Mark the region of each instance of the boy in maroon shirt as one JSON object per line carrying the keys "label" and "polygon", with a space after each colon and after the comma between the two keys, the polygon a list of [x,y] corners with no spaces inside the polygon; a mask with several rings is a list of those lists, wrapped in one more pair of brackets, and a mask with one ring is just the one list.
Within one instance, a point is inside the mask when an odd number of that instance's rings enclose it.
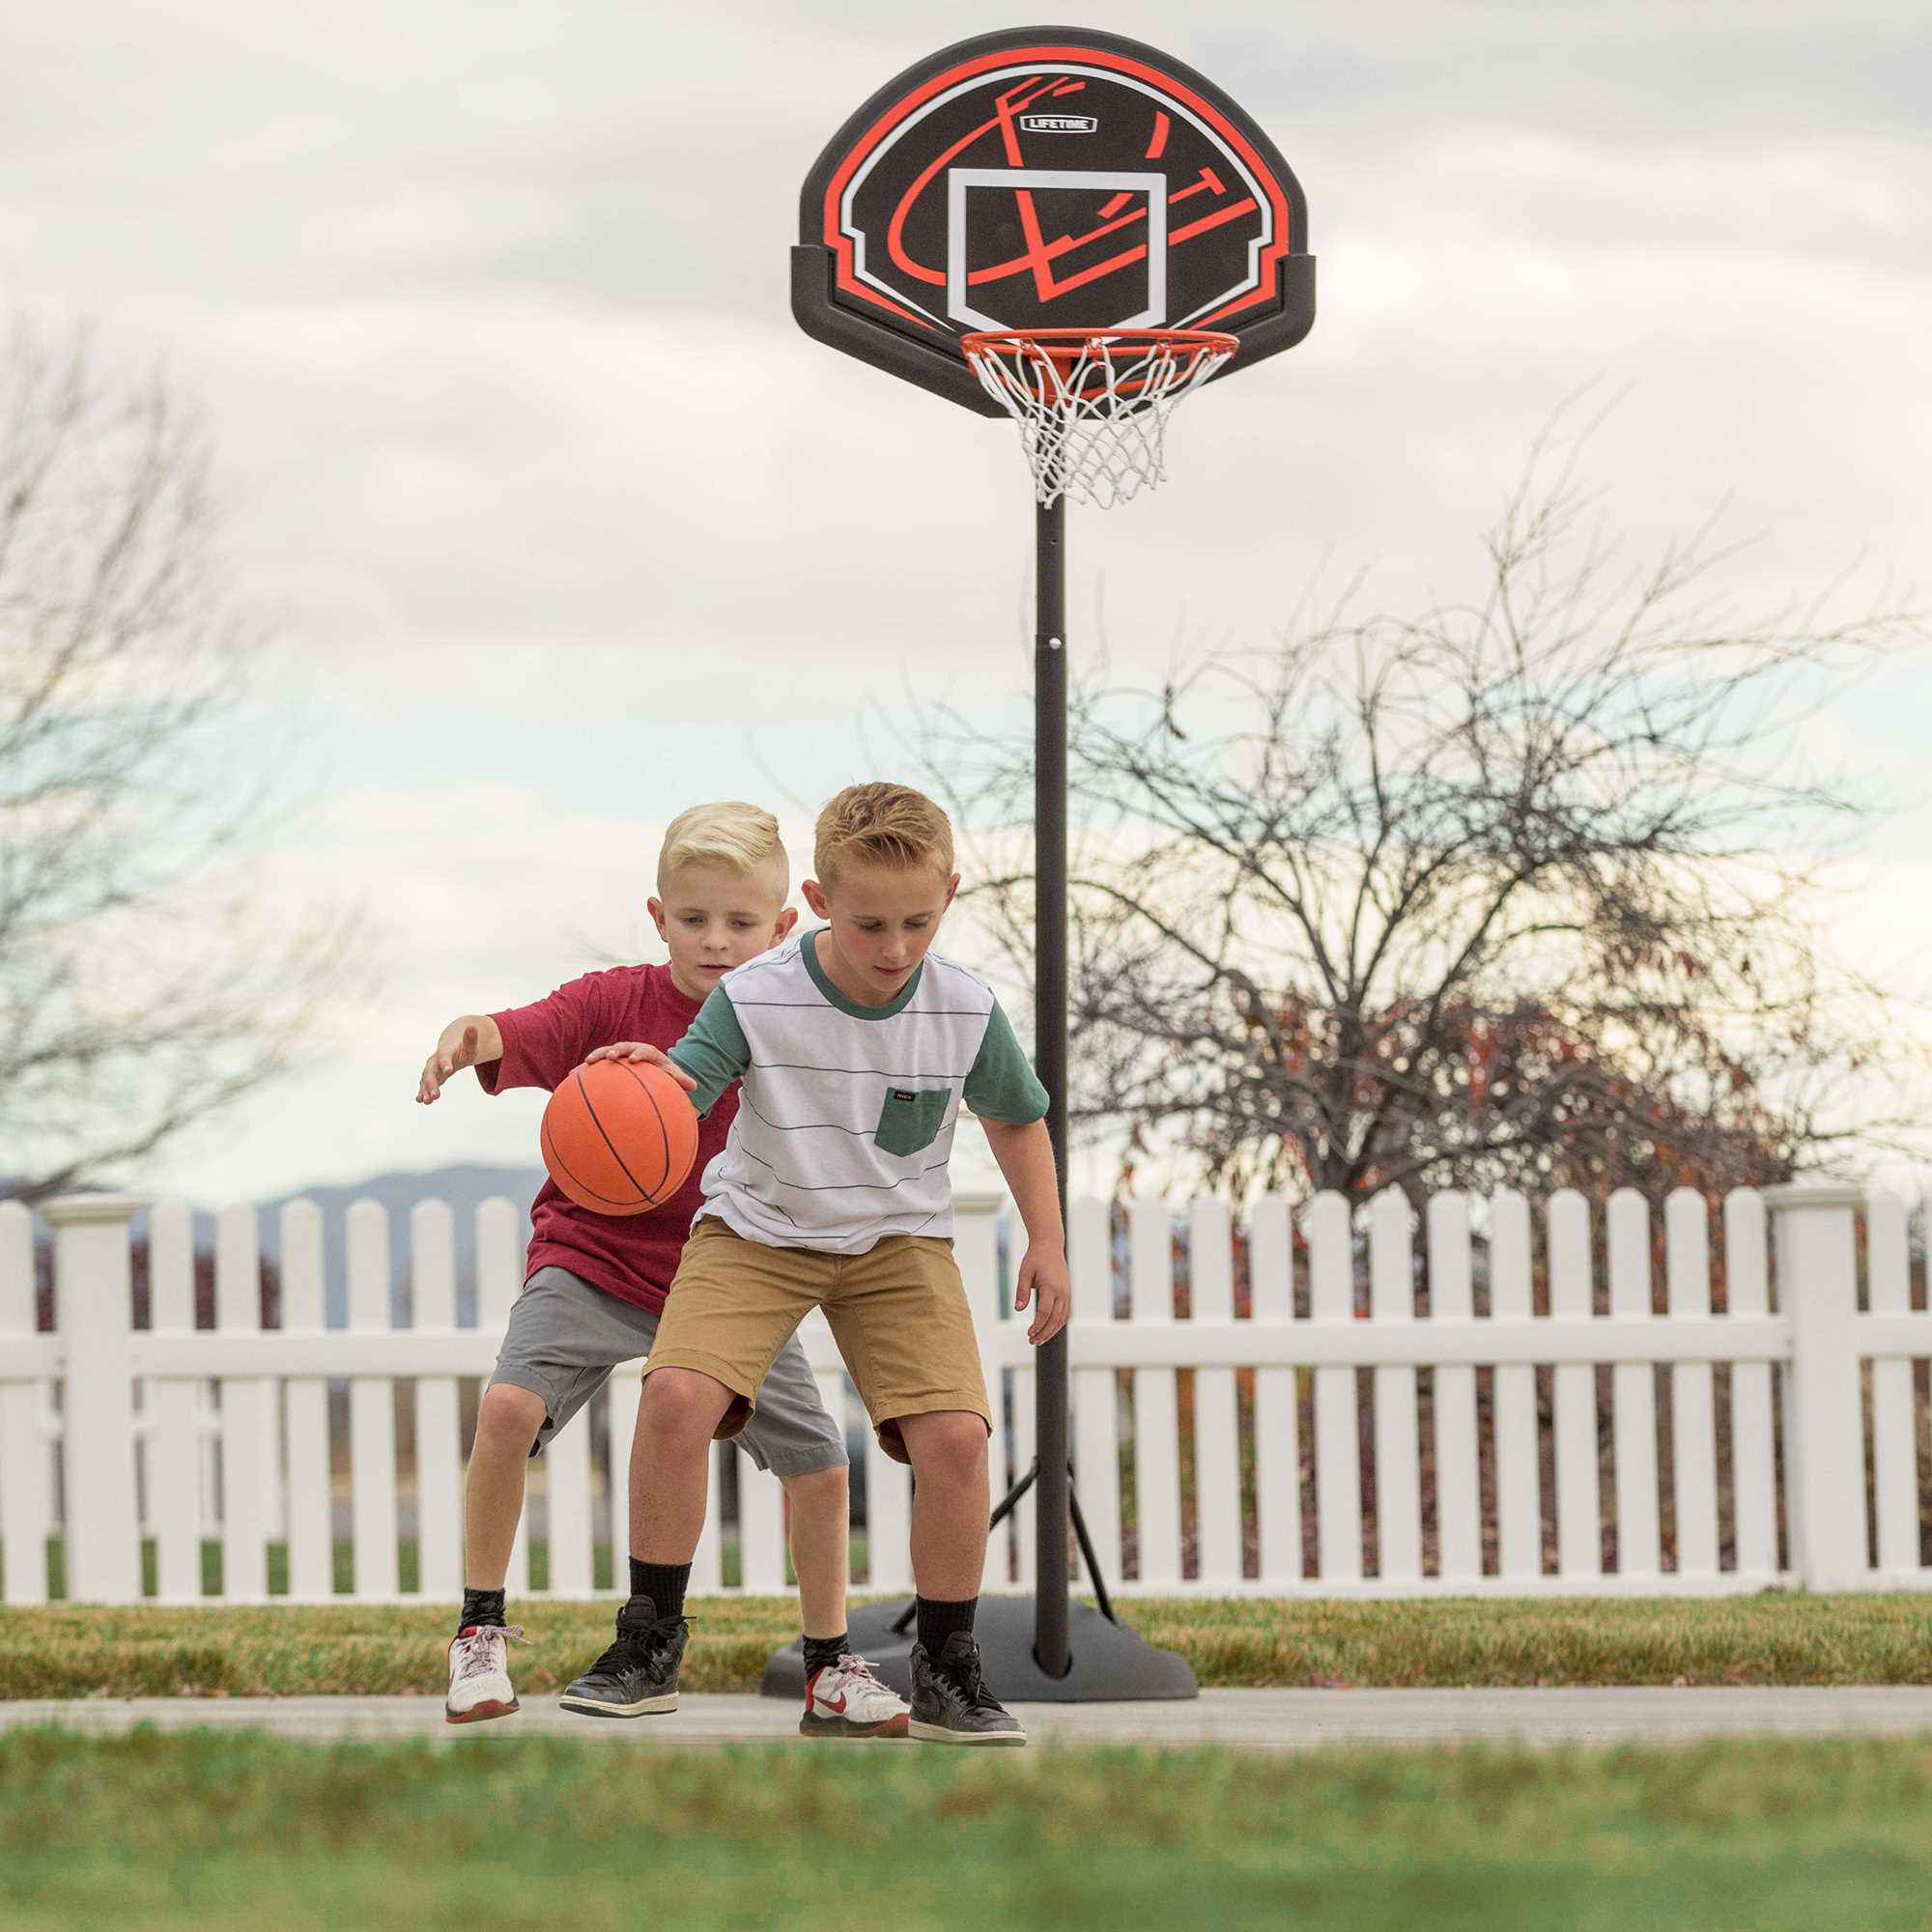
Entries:
{"label": "boy in maroon shirt", "polygon": [[[526,1287],[513,1308],[498,1362],[483,1397],[466,1483],[466,1597],[450,1652],[449,1721],[475,1721],[517,1710],[505,1647],[524,1634],[505,1620],[504,1578],[523,1506],[526,1463],[600,1389],[616,1363],[647,1354],[701,1196],[700,1175],[723,1147],[739,1099],[734,1087],[700,1125],[697,1157],[681,1191],[642,1216],[608,1217],[578,1207],[547,1179],[534,1201]],[[724,974],[782,941],[791,928],[788,862],[770,814],[737,804],[693,808],[668,828],[650,911],[670,961],[587,974],[526,1007],[453,1019],[423,1068],[417,1099],[428,1105],[458,1069],[472,1065],[486,1094],[527,1085],[551,1090],[597,1047],[623,1040],[674,1045]],[[746,1445],[756,1463],[780,1476],[790,1505],[792,1550],[801,1598],[807,1673],[837,1720],[812,1725],[814,1735],[903,1736],[906,1707],[849,1651],[845,1608],[849,1512],[846,1448],[795,1338],[761,1388],[757,1414],[769,1425]],[[666,1577],[634,1559],[613,1652],[657,1640],[682,1617],[682,1577]],[[564,1693],[563,1706],[592,1715],[632,1717],[675,1707],[675,1695],[622,1709]],[[632,1520],[653,1472],[630,1469]]]}

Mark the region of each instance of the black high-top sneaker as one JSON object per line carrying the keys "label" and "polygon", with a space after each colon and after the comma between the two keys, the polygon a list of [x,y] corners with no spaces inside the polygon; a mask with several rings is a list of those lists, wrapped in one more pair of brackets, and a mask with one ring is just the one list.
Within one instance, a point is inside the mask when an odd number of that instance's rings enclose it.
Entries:
{"label": "black high-top sneaker", "polygon": [[561,1709],[583,1715],[611,1718],[630,1718],[674,1711],[678,1704],[678,1673],[689,1632],[684,1617],[659,1618],[650,1597],[633,1596],[616,1615],[616,1638],[588,1670],[572,1682],[559,1699]]}
{"label": "black high-top sneaker", "polygon": [[983,1683],[980,1649],[971,1633],[956,1631],[948,1636],[937,1660],[916,1643],[910,1654],[912,1688],[909,1731],[913,1739],[953,1745],[1025,1745],[1028,1737],[1018,1720],[1005,1709]]}

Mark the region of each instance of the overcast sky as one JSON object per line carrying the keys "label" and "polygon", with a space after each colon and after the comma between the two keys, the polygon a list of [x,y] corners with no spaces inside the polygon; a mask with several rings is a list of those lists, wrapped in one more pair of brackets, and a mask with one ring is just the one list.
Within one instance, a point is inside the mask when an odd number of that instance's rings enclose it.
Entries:
{"label": "overcast sky", "polygon": [[[810,808],[842,783],[882,773],[908,685],[997,723],[1025,706],[1030,497],[1013,434],[808,342],[788,317],[787,262],[802,178],[824,140],[877,85],[941,44],[1028,17],[977,6],[525,4],[176,4],[9,0],[0,21],[0,287],[43,315],[98,314],[116,356],[160,360],[206,405],[218,437],[234,572],[279,625],[268,688],[305,720],[313,806],[274,864],[309,894],[366,895],[391,962],[382,1000],[343,1019],[295,1079],[141,1179],[210,1202],[460,1158],[534,1160],[537,1096],[486,1103],[468,1082],[431,1112],[412,1104],[416,1070],[445,1018],[535,997],[613,949],[655,957],[641,905],[663,823],[698,798],[769,800],[803,844]],[[1149,41],[1219,80],[1272,134],[1306,188],[1321,305],[1307,343],[1188,404],[1160,495],[1071,520],[1072,642],[1132,671],[1193,642],[1268,636],[1313,570],[1372,566],[1375,603],[1476,587],[1480,533],[1540,423],[1582,382],[1624,397],[1594,446],[1606,515],[1635,548],[1697,522],[1728,492],[1735,534],[1768,533],[1733,573],[1747,602],[1810,589],[1862,556],[1865,579],[1932,586],[1932,30],[1924,5],[1300,4],[1117,0],[1086,22]],[[1932,668],[1903,662],[1820,709],[1810,753],[1882,779],[1912,806],[1873,838],[1845,943],[1922,994],[1932,920],[1932,819],[1921,785]]]}

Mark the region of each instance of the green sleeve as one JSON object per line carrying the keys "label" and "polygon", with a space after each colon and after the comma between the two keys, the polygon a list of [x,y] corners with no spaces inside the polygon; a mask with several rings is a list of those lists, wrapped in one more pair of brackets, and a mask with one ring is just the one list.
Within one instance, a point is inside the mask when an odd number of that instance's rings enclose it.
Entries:
{"label": "green sleeve", "polygon": [[749,1043],[723,986],[710,992],[694,1023],[668,1055],[670,1060],[698,1082],[691,1099],[700,1119],[709,1113],[731,1083],[743,1074],[750,1063]]}
{"label": "green sleeve", "polygon": [[1050,1098],[1021,1050],[1002,1008],[995,1004],[978,1055],[962,1088],[966,1104],[980,1118],[1004,1124],[1026,1124],[1045,1117]]}

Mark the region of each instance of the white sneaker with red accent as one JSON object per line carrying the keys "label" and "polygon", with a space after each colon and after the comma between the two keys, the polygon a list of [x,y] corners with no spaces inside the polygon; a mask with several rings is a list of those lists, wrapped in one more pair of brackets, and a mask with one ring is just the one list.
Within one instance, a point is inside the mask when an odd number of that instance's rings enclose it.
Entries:
{"label": "white sneaker with red accent", "polygon": [[807,1737],[854,1739],[903,1738],[908,1735],[909,1712],[906,1702],[874,1676],[870,1665],[862,1658],[846,1652],[808,1677],[800,1734]]}
{"label": "white sneaker with red accent", "polygon": [[469,1626],[450,1644],[448,1654],[450,1685],[446,1707],[446,1722],[461,1723],[489,1719],[516,1712],[520,1706],[507,1671],[507,1643],[526,1641],[523,1628],[511,1626]]}

